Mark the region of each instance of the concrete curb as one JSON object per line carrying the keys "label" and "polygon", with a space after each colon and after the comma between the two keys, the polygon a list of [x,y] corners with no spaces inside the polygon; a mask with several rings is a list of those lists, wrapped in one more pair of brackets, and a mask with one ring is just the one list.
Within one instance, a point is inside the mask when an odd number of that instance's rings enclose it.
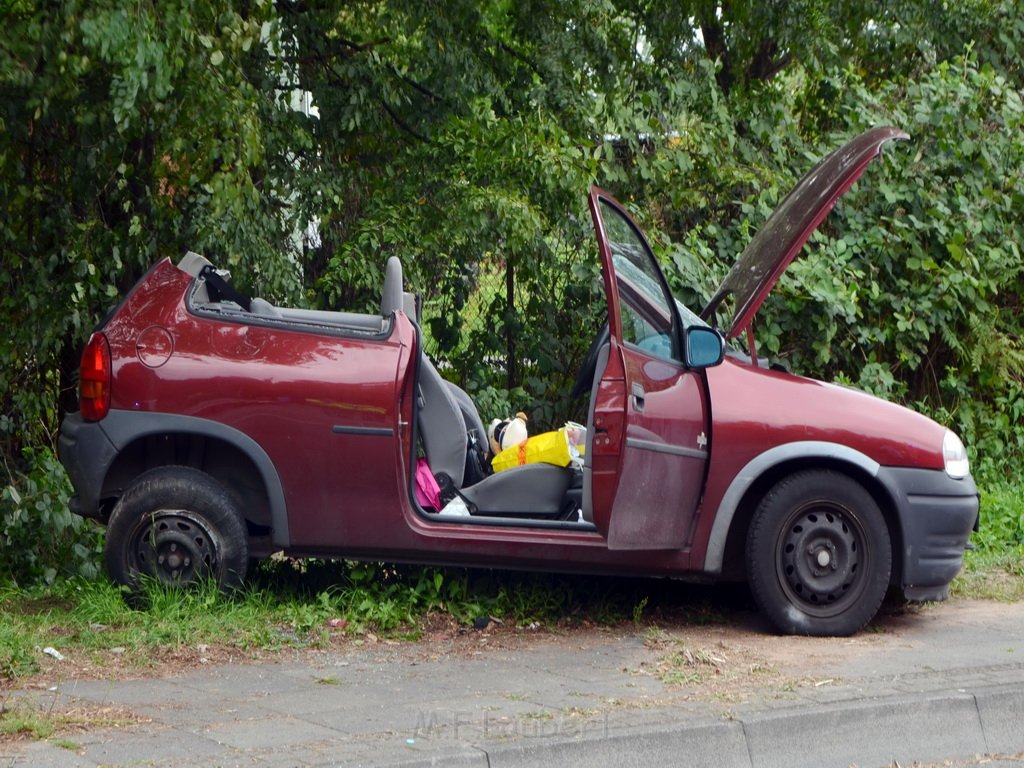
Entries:
{"label": "concrete curb", "polygon": [[540,739],[495,747],[482,744],[469,749],[389,764],[394,768],[424,768],[437,765],[494,768],[546,765],[591,768],[684,764],[693,768],[818,768],[825,765],[887,765],[974,758],[979,755],[1024,753],[1024,692],[1016,684],[947,693],[906,695],[765,712],[757,711],[728,720],[633,730],[587,739]]}

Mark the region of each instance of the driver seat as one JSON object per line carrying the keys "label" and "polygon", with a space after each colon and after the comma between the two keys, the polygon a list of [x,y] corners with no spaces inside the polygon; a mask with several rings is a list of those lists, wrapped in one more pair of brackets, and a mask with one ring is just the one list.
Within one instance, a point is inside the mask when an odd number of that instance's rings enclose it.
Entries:
{"label": "driver seat", "polygon": [[539,463],[518,466],[489,476],[470,486],[465,486],[467,454],[473,438],[484,444],[486,437],[481,420],[469,395],[454,384],[445,380],[425,354],[421,354],[418,377],[417,422],[430,470],[443,481],[445,475],[457,493],[482,516],[554,517],[561,511],[565,495],[573,478],[573,472],[568,468]]}
{"label": "driver seat", "polygon": [[[512,468],[490,476],[465,488],[467,456],[472,440],[487,448],[487,437],[482,421],[470,396],[458,386],[444,379],[430,360],[421,350],[417,375],[417,425],[431,471],[442,480],[446,477],[459,495],[481,515],[504,516],[550,517],[558,514],[573,476],[571,469],[545,464],[530,464]],[[400,309],[418,323],[417,303],[414,295],[404,291],[401,262],[393,255],[387,260],[381,302],[381,315],[386,318]]]}

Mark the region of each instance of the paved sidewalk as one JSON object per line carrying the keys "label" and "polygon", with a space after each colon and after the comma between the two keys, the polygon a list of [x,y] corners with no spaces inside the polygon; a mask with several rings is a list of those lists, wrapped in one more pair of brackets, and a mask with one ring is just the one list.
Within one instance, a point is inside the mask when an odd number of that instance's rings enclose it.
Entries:
{"label": "paved sidewalk", "polygon": [[44,742],[0,746],[0,767],[157,766],[544,765],[589,766],[876,766],[1024,753],[1024,605],[959,601],[883,618],[873,630],[846,640],[772,637],[757,617],[742,617],[728,626],[679,627],[672,630],[590,631],[511,638],[474,633],[456,643],[379,644],[341,652],[312,652],[295,660],[202,668],[174,678],[114,682],[65,680],[54,684],[55,690],[21,692],[44,706],[109,708],[133,713],[143,721],[127,727],[95,729],[72,737],[73,745]]}

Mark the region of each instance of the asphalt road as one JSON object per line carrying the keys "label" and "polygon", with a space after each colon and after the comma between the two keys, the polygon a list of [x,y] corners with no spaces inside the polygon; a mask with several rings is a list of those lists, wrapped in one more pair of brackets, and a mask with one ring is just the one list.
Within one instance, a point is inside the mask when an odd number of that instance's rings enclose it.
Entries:
{"label": "asphalt road", "polygon": [[569,766],[797,766],[1024,765],[1024,604],[956,601],[887,616],[853,639],[775,637],[757,616],[743,613],[727,624],[545,633],[482,631],[455,638],[428,637],[414,644],[369,644],[340,651],[310,652],[286,660],[200,667],[177,677],[112,682],[60,678],[59,666],[42,689],[13,692],[47,708],[110,713],[120,724],[72,734],[64,740],[0,744],[0,767],[157,766],[562,765]]}

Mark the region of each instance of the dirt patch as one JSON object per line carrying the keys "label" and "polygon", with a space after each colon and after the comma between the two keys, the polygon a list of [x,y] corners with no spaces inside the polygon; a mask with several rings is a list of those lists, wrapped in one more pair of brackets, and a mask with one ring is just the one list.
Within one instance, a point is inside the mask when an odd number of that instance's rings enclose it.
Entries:
{"label": "dirt patch", "polygon": [[85,733],[97,728],[127,728],[150,723],[152,719],[140,716],[127,707],[83,704],[67,697],[22,690],[0,697],[0,744],[37,740],[43,738],[70,738],[77,734]]}
{"label": "dirt patch", "polygon": [[148,647],[134,650],[119,647],[97,650],[70,649],[63,652],[60,659],[44,654],[39,657],[39,671],[31,675],[22,677],[9,686],[16,690],[46,689],[59,682],[70,680],[119,680],[170,677],[188,673],[209,664],[256,663],[270,659],[287,657],[289,651],[245,650],[226,644],[209,644]]}
{"label": "dirt patch", "polygon": [[885,643],[883,636],[874,634],[848,638],[779,637],[760,630],[737,627],[714,627],[710,628],[678,628],[648,632],[645,643],[651,654],[639,667],[639,673],[654,676],[670,689],[679,689],[690,699],[737,704],[746,702],[752,693],[771,698],[787,698],[801,689],[840,685],[844,680],[828,670],[837,659],[877,652]]}
{"label": "dirt patch", "polygon": [[[390,634],[367,632],[353,633],[344,622],[327,622],[315,642],[301,639],[284,628],[279,629],[280,643],[270,648],[241,648],[229,642],[98,649],[63,649],[60,660],[45,654],[38,656],[39,671],[5,685],[15,689],[44,689],[65,680],[120,680],[179,676],[210,665],[288,661],[311,654],[392,649],[422,660],[479,656],[497,650],[510,651],[525,650],[541,642],[586,647],[613,639],[643,638],[653,653],[684,653],[674,663],[680,673],[673,676],[667,666],[663,676],[667,684],[682,680],[690,673],[703,677],[724,674],[727,667],[734,678],[743,670],[760,674],[766,669],[785,670],[788,675],[811,676],[822,659],[868,651],[880,642],[879,637],[899,631],[899,623],[927,611],[928,607],[889,607],[869,629],[852,638],[802,638],[775,635],[765,620],[749,604],[731,599],[713,612],[685,606],[675,611],[657,611],[648,619],[607,624],[571,619],[550,624],[534,623],[519,625],[492,617],[469,626],[444,613],[427,614],[412,630]],[[693,655],[694,663],[687,662],[686,649]],[[713,662],[715,658],[725,659],[726,664]],[[695,663],[705,657],[711,663]]]}

